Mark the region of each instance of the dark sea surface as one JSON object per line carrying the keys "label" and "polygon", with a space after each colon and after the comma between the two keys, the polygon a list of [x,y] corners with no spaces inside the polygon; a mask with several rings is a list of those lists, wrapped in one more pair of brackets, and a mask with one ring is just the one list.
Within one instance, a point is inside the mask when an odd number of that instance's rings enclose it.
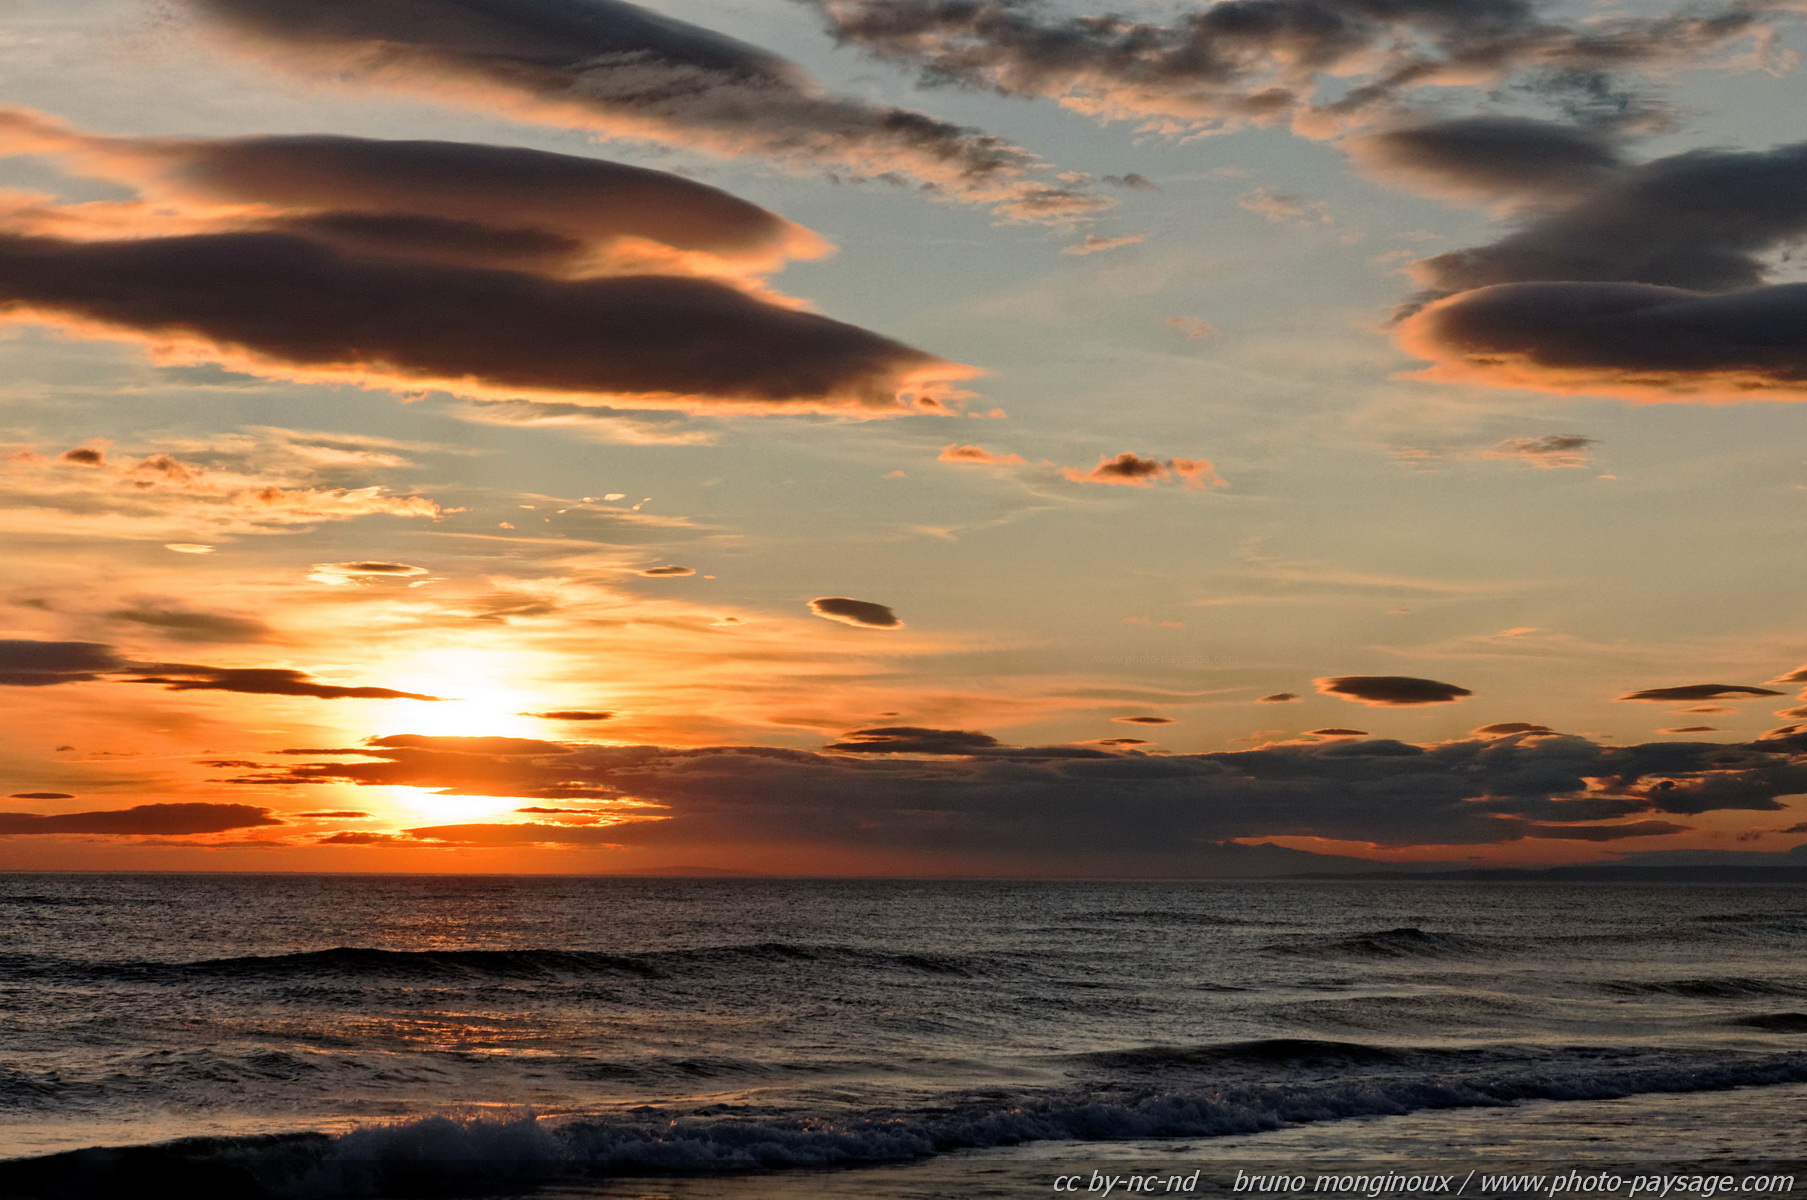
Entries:
{"label": "dark sea surface", "polygon": [[[853,1197],[888,1200],[1045,1195],[1062,1172],[1225,1171],[1326,1163],[1498,1165],[1772,1163],[1800,1157],[1807,1065],[1807,893],[1798,887],[1358,882],[1149,883],[597,878],[0,874],[0,1158],[0,1196],[128,1197],[187,1178],[197,1199],[474,1194],[680,1198]],[[42,1156],[202,1136],[213,1140],[114,1154]]]}

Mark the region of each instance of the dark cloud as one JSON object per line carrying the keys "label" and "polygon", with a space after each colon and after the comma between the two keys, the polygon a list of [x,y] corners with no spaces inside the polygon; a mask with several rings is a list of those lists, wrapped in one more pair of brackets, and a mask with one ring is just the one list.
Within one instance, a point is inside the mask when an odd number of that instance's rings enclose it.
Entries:
{"label": "dark cloud", "polygon": [[1807,730],[1797,726],[1751,743],[1659,742],[1620,747],[1571,736],[1475,738],[1419,745],[1384,739],[1279,742],[1248,750],[1168,755],[1087,747],[1011,747],[978,732],[891,726],[857,731],[820,752],[764,746],[676,747],[561,744],[519,739],[396,737],[333,753],[349,761],[309,761],[243,778],[248,785],[345,784],[434,788],[450,794],[520,797],[549,806],[562,799],[612,802],[591,826],[483,826],[501,833],[410,831],[423,838],[674,847],[779,845],[1005,856],[1022,867],[1196,871],[1213,844],[1234,838],[1304,836],[1398,845],[1462,845],[1536,838],[1588,840],[1664,836],[1681,828],[1661,818],[1724,810],[1786,812],[1782,797],[1807,792]]}
{"label": "dark cloud", "polygon": [[626,244],[630,239],[729,261],[748,261],[775,268],[785,257],[817,255],[827,248],[820,238],[757,206],[695,180],[637,166],[519,147],[425,140],[397,141],[323,135],[207,139],[125,138],[84,133],[33,110],[0,107],[0,148],[61,157],[69,169],[126,183],[195,213],[228,205],[233,211],[207,214],[226,225],[293,231],[362,252],[479,266],[512,266],[548,275],[619,273],[647,253]]}
{"label": "dark cloud", "polygon": [[1350,736],[1363,737],[1369,736],[1367,731],[1345,728],[1330,727],[1306,731],[1308,735],[1330,737],[1346,737]]}
{"label": "dark cloud", "polygon": [[1621,169],[1573,203],[1530,221],[1493,244],[1449,253],[1414,262],[1411,270],[1437,300],[1405,320],[1397,330],[1401,346],[1436,364],[1426,377],[1566,393],[1590,393],[1646,400],[1800,399],[1807,396],[1807,355],[1796,332],[1807,317],[1807,286],[1765,284],[1778,252],[1807,235],[1807,142],[1761,151],[1696,150]]}
{"label": "dark cloud", "polygon": [[1258,698],[1255,703],[1267,704],[1296,702],[1300,699],[1297,694],[1289,692],[1281,692]]}
{"label": "dark cloud", "polygon": [[1784,683],[1788,684],[1801,683],[1807,683],[1807,666],[1803,666],[1774,679],[1765,681],[1771,683]]}
{"label": "dark cloud", "polygon": [[672,577],[693,576],[698,573],[693,568],[675,565],[669,565],[644,569],[636,572],[640,575],[650,577]]}
{"label": "dark cloud", "polygon": [[828,745],[827,750],[849,753],[880,754],[912,753],[917,754],[971,754],[1000,748],[1001,744],[995,737],[980,732],[944,730],[915,727],[885,727],[853,731],[843,736],[842,740]]}
{"label": "dark cloud", "polygon": [[1319,693],[1378,707],[1402,707],[1454,702],[1472,694],[1468,689],[1432,680],[1399,676],[1342,676],[1313,679],[1314,685]]}
{"label": "dark cloud", "polygon": [[[1690,61],[1753,31],[1761,15],[1783,4],[1734,3],[1716,12],[1653,17],[1608,17],[1567,25],[1546,18],[1544,7],[1528,0],[1233,0],[1188,10],[1167,26],[1116,16],[1068,16],[1028,0],[817,0],[837,37],[879,57],[919,68],[923,84],[982,88],[1014,95],[1056,97],[1072,109],[1172,130],[1290,121],[1296,131],[1320,137],[1394,112],[1409,92],[1424,87],[1500,82],[1515,75],[1586,104],[1589,91],[1612,93],[1611,73],[1639,66]],[[1611,95],[1609,105],[1636,101]]]}
{"label": "dark cloud", "polygon": [[1548,726],[1526,722],[1504,722],[1490,724],[1475,728],[1471,733],[1481,736],[1508,736],[1522,734],[1533,734],[1538,735],[1551,734],[1556,732]]}
{"label": "dark cloud", "polygon": [[652,275],[562,281],[522,272],[348,256],[309,239],[281,234],[233,233],[90,242],[0,234],[0,307],[23,319],[106,329],[155,344],[172,343],[256,373],[415,391],[432,386],[470,395],[527,392],[575,397],[631,397],[648,407],[719,406],[798,411],[832,409],[898,413],[900,404],[933,407],[936,383],[967,373],[920,351],[829,318],[772,303],[713,280]]}
{"label": "dark cloud", "polygon": [[1671,702],[1691,702],[1780,695],[1784,693],[1768,689],[1741,685],[1709,684],[1697,684],[1636,690],[1615,698],[1619,701]]}
{"label": "dark cloud", "polygon": [[1345,140],[1341,145],[1361,168],[1387,182],[1429,194],[1465,201],[1539,203],[1571,198],[1601,188],[1626,166],[1611,130],[1504,116],[1474,116],[1404,126]]}
{"label": "dark cloud", "polygon": [[34,687],[95,680],[129,668],[111,646],[86,642],[56,642],[13,639],[0,641],[0,685]]}
{"label": "dark cloud", "polygon": [[1807,146],[1807,141],[1758,152],[1697,149],[1608,174],[1576,203],[1532,221],[1493,244],[1439,255],[1413,264],[1414,274],[1435,293],[1453,293],[1498,284],[1558,281],[1649,284],[1703,292],[1726,292],[1757,286],[1765,281],[1768,253],[1807,232]]}
{"label": "dark cloud", "polygon": [[368,818],[373,815],[369,812],[360,810],[321,810],[288,814],[298,818],[323,819],[335,818],[340,819]]}
{"label": "dark cloud", "polygon": [[225,668],[192,664],[135,662],[122,658],[112,647],[101,643],[16,640],[0,640],[0,686],[46,686],[134,676],[124,682],[162,685],[172,691],[209,690],[255,694],[305,696],[327,699],[345,698],[435,700],[441,698],[374,687],[345,687],[318,683],[302,672],[290,669],[258,668]]}
{"label": "dark cloud", "polygon": [[616,714],[612,711],[600,710],[553,710],[549,711],[528,712],[521,715],[550,720],[588,722],[612,719]]}
{"label": "dark cloud", "polygon": [[1095,739],[1090,744],[1102,746],[1121,747],[1147,745],[1154,744],[1145,739],[1126,737]]}
{"label": "dark cloud", "polygon": [[1549,282],[1501,285],[1465,292],[1433,304],[1402,322],[1395,335],[1404,350],[1435,363],[1419,377],[1566,394],[1590,394],[1648,401],[1807,400],[1807,346],[1796,332],[1807,323],[1807,284],[1775,285],[1719,295],[1651,285]]}
{"label": "dark cloud", "polygon": [[1017,218],[1069,217],[1102,207],[1107,203],[1064,184],[1037,180],[1035,157],[997,138],[918,113],[825,94],[799,67],[764,50],[619,0],[365,0],[324,6],[309,0],[187,0],[239,43],[283,63],[334,79],[397,87],[507,115],[596,131],[606,136],[671,141],[709,152],[824,167],[842,174],[910,178],[946,196],[988,203]]}
{"label": "dark cloud", "polygon": [[73,794],[53,792],[29,792],[10,794],[9,799],[51,800],[75,798]]}
{"label": "dark cloud", "polygon": [[234,829],[280,825],[285,823],[271,815],[268,809],[239,804],[195,803],[163,803],[134,806],[126,809],[51,815],[0,813],[0,836],[55,834],[147,835],[181,835],[215,833]]}
{"label": "dark cloud", "polygon": [[1125,716],[1111,718],[1113,722],[1146,725],[1159,725],[1175,723],[1175,718],[1156,716]]}
{"label": "dark cloud", "polygon": [[855,626],[871,628],[898,628],[904,624],[889,607],[881,604],[844,597],[818,597],[809,602],[810,610],[817,616]]}
{"label": "dark cloud", "polygon": [[145,605],[134,608],[111,611],[105,614],[109,620],[151,628],[172,641],[203,643],[252,642],[268,638],[271,629],[262,622],[248,617]]}
{"label": "dark cloud", "polygon": [[302,672],[290,669],[256,668],[221,668],[160,664],[157,669],[164,673],[129,680],[134,683],[163,685],[168,691],[219,691],[245,694],[276,695],[330,699],[403,699],[421,701],[440,701],[442,697],[400,691],[378,687],[348,687],[318,683]]}
{"label": "dark cloud", "polygon": [[59,455],[59,460],[68,463],[85,466],[98,466],[103,464],[105,460],[103,452],[92,448],[82,447],[66,451]]}
{"label": "dark cloud", "polygon": [[1715,727],[1696,725],[1661,729],[1656,732],[1667,734],[1677,734],[1711,732],[1720,731]]}
{"label": "dark cloud", "polygon": [[414,576],[426,573],[426,568],[407,564],[379,561],[357,561],[315,565],[314,570],[334,573],[347,576]]}

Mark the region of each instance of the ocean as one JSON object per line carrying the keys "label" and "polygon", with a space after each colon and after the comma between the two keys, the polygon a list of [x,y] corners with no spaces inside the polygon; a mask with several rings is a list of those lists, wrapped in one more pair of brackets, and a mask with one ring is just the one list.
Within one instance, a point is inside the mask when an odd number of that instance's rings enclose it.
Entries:
{"label": "ocean", "polygon": [[1807,1086],[1807,897],[1797,887],[1372,881],[1092,882],[43,873],[0,876],[0,1197],[90,1200],[175,1194],[203,1200],[470,1195],[648,1200],[956,1200],[1077,1194],[1323,1193],[1320,1175],[1358,1174],[1388,1195],[1438,1194],[1429,1180],[1469,1176],[1462,1196],[1588,1191],[1497,1177],[1625,1170],[1680,1177],[1724,1170],[1742,1193],[1794,1194],[1794,1182],[1747,1186],[1760,1172],[1793,1173]]}

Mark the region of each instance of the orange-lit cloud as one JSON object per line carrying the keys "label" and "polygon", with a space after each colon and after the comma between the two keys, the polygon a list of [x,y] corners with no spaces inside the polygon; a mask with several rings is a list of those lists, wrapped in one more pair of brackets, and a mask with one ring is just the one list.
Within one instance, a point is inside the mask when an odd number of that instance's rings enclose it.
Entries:
{"label": "orange-lit cloud", "polygon": [[1207,460],[1178,458],[1163,460],[1144,458],[1132,452],[1125,452],[1113,457],[1106,457],[1089,469],[1071,467],[1062,469],[1062,474],[1076,482],[1151,487],[1155,482],[1177,477],[1188,487],[1207,487],[1221,483],[1215,476],[1213,464]]}

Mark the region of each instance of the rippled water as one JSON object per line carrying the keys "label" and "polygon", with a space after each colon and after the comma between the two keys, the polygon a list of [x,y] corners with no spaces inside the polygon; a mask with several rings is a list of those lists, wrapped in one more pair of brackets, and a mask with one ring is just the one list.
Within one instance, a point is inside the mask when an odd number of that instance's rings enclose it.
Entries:
{"label": "rippled water", "polygon": [[[141,1144],[175,1136],[326,1132],[341,1136],[215,1144],[206,1154],[255,1164],[253,1195],[380,1195],[393,1186],[384,1163],[457,1163],[452,1182],[478,1184],[485,1169],[523,1181],[609,1178],[706,1168],[762,1171],[954,1157],[883,1176],[915,1188],[1010,1145],[1167,1146],[1155,1139],[1314,1138],[1319,1149],[1368,1145],[1374,1117],[1454,1111],[1471,1131],[1543,1100],[1578,1106],[1624,1096],[1681,1097],[1696,1119],[1674,1123],[1663,1152],[1685,1158],[1725,1128],[1695,1098],[1746,1085],[1793,1097],[1807,1077],[1807,898],[1797,888],[1417,883],[1101,883],[58,874],[0,876],[0,1156],[17,1158],[80,1146]],[[762,1197],[815,1176],[769,1175],[708,1183]],[[1459,1138],[1418,1118],[1423,1155],[1448,1154]]]}

